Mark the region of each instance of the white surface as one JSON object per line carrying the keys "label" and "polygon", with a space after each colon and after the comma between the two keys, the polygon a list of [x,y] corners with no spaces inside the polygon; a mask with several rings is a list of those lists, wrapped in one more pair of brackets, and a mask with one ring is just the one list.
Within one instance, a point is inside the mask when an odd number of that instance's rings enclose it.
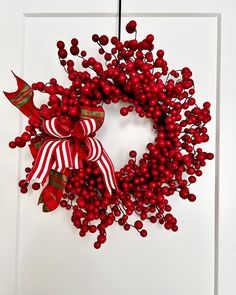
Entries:
{"label": "white surface", "polygon": [[[191,204],[174,197],[171,202],[181,230],[177,233],[168,232],[157,226],[150,226],[148,239],[142,239],[133,232],[126,232],[115,226],[110,229],[108,241],[98,252],[92,246],[95,235],[84,239],[79,238],[70,221],[70,215],[62,210],[44,215],[37,206],[37,194],[21,197],[21,205],[17,206],[17,152],[8,150],[7,142],[18,134],[17,130],[18,112],[9,105],[3,98],[0,104],[0,114],[1,126],[7,125],[7,132],[1,127],[1,149],[0,166],[5,168],[0,174],[1,188],[0,229],[1,234],[0,253],[0,294],[6,295],[71,294],[75,292],[82,295],[105,294],[139,294],[148,293],[184,295],[189,294],[214,295],[214,262],[215,163],[209,161],[203,176],[191,189],[199,196],[197,203]],[[147,17],[149,13],[182,13],[186,12],[223,13],[222,22],[221,122],[220,161],[220,210],[219,255],[219,295],[234,293],[234,276],[236,243],[233,234],[235,223],[233,217],[235,205],[234,168],[233,149],[235,141],[235,132],[231,131],[236,122],[233,112],[235,108],[234,93],[235,42],[231,31],[233,27],[235,4],[229,0],[221,9],[220,1],[177,1],[152,1],[140,2],[128,0],[123,2],[123,11],[130,14],[138,12],[147,14],[134,18],[138,21],[139,36],[150,33],[155,33],[158,47],[165,50],[167,60],[171,68],[189,66],[193,72],[199,101],[210,100],[213,105],[212,113],[214,118],[210,125],[211,142],[205,146],[209,150],[215,150],[215,124],[216,112],[215,108],[217,64],[217,28],[216,17],[184,17],[180,14],[176,17]],[[95,45],[91,40],[91,33],[100,33],[115,34],[117,19],[113,16],[91,16],[87,12],[117,13],[117,1],[58,1],[56,6],[51,3],[24,0],[19,4],[5,1],[0,16],[0,26],[2,59],[0,89],[10,91],[16,87],[9,71],[12,67],[16,73],[22,74],[29,83],[40,80],[46,81],[53,76],[66,83],[65,75],[57,61],[55,42],[61,38],[67,40],[75,36],[79,37],[81,45],[93,54]],[[139,141],[134,132],[147,142],[152,136],[149,126],[134,116],[129,121],[119,116],[117,108],[113,106],[99,135],[118,169],[122,165],[129,150],[133,148],[143,151],[145,143]],[[22,12],[33,13],[85,13],[86,17],[49,17],[23,17]],[[115,126],[115,136],[109,140]],[[24,162],[28,160],[24,155]],[[23,40],[23,27],[25,31]]]}
{"label": "white surface", "polygon": [[234,71],[236,64],[236,58],[235,54],[236,44],[236,40],[233,32],[236,25],[235,12],[235,1],[229,0],[225,6],[222,2],[222,28],[221,75],[221,99],[220,118],[221,122],[220,126],[221,130],[220,143],[220,172],[219,176],[220,190],[219,217],[219,295],[233,293],[236,288],[235,274],[236,264],[236,237],[235,232],[236,222],[235,213],[236,203],[235,168],[236,160],[235,156],[236,136],[235,128],[236,124],[236,118],[235,114],[236,104],[235,95],[234,91],[235,87]]}

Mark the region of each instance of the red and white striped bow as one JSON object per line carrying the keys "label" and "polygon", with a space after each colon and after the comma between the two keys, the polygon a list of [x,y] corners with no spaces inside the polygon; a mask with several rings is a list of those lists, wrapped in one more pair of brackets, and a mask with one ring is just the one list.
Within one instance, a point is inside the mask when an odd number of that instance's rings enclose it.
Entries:
{"label": "red and white striped bow", "polygon": [[45,141],[41,147],[35,160],[35,163],[27,178],[27,182],[33,179],[37,179],[44,184],[48,176],[51,169],[61,172],[66,168],[73,169],[78,169],[83,168],[83,160],[88,161],[96,162],[102,173],[106,187],[109,193],[112,194],[112,189],[118,190],[114,170],[113,164],[103,147],[100,141],[90,136],[99,128],[94,118],[91,118],[79,121],[73,126],[70,120],[65,117],[58,117],[42,121],[42,126],[45,133],[49,135],[49,139]]}

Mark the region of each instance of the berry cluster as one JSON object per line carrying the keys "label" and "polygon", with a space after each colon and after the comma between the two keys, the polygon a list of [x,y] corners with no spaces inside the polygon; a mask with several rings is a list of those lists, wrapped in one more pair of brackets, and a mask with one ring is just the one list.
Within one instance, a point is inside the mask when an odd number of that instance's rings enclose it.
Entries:
{"label": "berry cluster", "polygon": [[[84,237],[89,232],[98,234],[94,247],[99,249],[106,240],[106,229],[116,222],[127,231],[132,227],[136,229],[142,237],[147,237],[147,232],[143,227],[143,222],[148,221],[164,225],[166,230],[178,231],[177,219],[170,213],[172,209],[169,203],[170,198],[176,191],[182,199],[186,199],[192,202],[196,200],[196,196],[190,192],[189,185],[196,182],[197,178],[202,175],[202,169],[206,164],[206,160],[213,160],[213,155],[196,146],[209,140],[208,131],[205,126],[211,119],[209,102],[205,102],[202,107],[198,106],[194,97],[195,90],[190,69],[186,67],[181,70],[169,70],[165,59],[163,50],[154,51],[154,37],[151,33],[139,42],[136,38],[136,22],[132,20],[126,25],[126,31],[131,34],[135,32],[135,38],[121,43],[116,36],[110,39],[105,35],[93,34],[92,39],[99,47],[99,53],[106,62],[102,63],[93,57],[88,57],[86,51],[80,49],[78,39],[71,39],[70,52],[72,56],[80,57],[83,70],[77,70],[72,59],[67,60],[68,52],[63,41],[57,41],[58,55],[61,63],[68,75],[71,84],[70,88],[65,88],[57,83],[57,79],[53,78],[46,84],[39,82],[32,85],[32,89],[49,94],[48,103],[41,106],[41,115],[45,119],[61,116],[69,117],[73,120],[79,120],[79,106],[99,106],[103,103],[107,104],[123,102],[128,105],[120,108],[120,114],[125,117],[131,112],[136,112],[140,116],[151,120],[156,136],[152,143],[147,143],[147,150],[138,162],[136,158],[137,154],[133,149],[129,154],[130,158],[125,166],[115,173],[120,192],[113,192],[111,197],[107,192],[99,169],[94,163],[90,162],[85,163],[85,169],[72,171],[67,183],[60,205],[67,210],[72,210],[72,222],[79,231],[80,236]],[[27,142],[34,143],[43,139],[44,134],[36,131],[40,129],[40,124],[32,116],[24,133],[9,144],[11,148],[24,147]],[[22,179],[19,184],[22,193],[27,193],[27,183]],[[139,217],[132,225],[129,221],[129,217],[134,213]],[[41,186],[37,182],[31,187],[36,190]],[[31,170],[27,167],[26,174]]]}

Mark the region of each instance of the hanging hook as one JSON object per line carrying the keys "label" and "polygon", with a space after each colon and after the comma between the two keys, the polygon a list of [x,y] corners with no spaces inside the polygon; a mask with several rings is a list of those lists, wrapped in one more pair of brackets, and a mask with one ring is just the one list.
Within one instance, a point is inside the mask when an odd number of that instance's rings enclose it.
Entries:
{"label": "hanging hook", "polygon": [[120,42],[121,36],[121,14],[122,4],[122,0],[119,0],[118,15],[118,38]]}

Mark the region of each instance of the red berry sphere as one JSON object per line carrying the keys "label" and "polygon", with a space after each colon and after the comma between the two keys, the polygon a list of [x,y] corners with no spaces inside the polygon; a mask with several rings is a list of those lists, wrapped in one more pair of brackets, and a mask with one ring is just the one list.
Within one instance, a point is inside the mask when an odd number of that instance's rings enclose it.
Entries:
{"label": "red berry sphere", "polygon": [[131,34],[134,32],[135,32],[137,25],[136,21],[132,20],[126,25],[126,31]]}

